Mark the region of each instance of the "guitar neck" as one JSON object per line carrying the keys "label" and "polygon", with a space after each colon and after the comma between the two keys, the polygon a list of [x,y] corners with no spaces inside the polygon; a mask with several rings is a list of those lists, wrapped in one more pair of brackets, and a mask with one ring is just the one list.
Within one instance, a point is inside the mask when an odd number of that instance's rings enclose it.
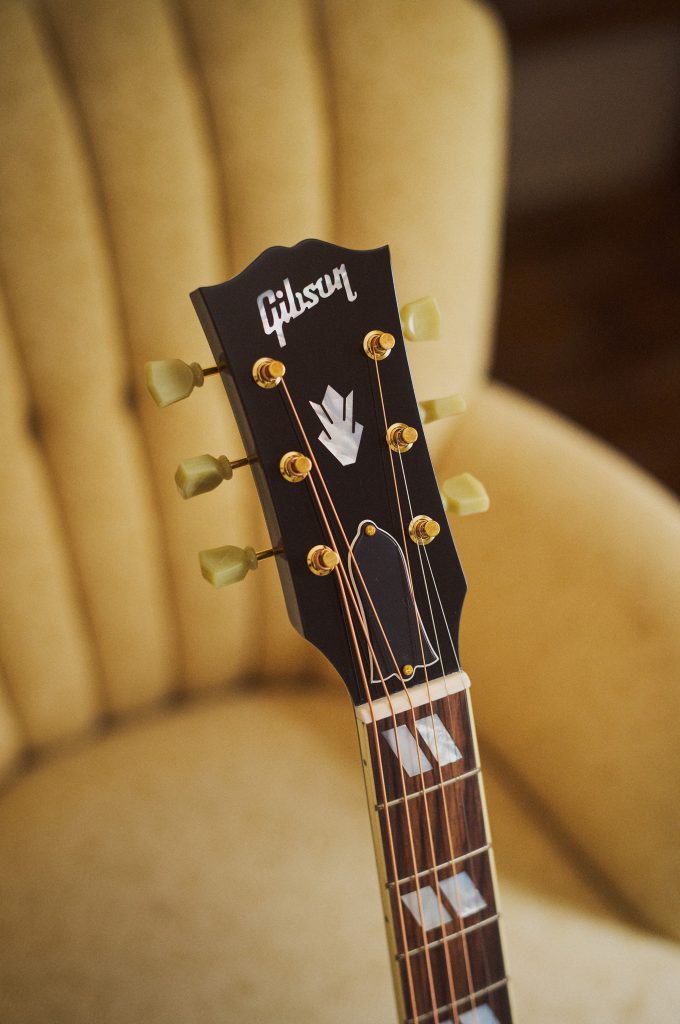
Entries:
{"label": "guitar neck", "polygon": [[459,672],[356,707],[357,719],[400,1021],[412,1024],[513,1024],[502,942],[493,857],[469,693],[469,679]]}
{"label": "guitar neck", "polygon": [[214,488],[239,465],[250,463],[269,529],[271,548],[260,552],[231,545],[200,552],[201,573],[217,587],[239,582],[267,556],[275,558],[292,624],[335,666],[356,707],[401,1023],[414,1024],[512,1024],[489,836],[466,677],[459,669],[456,639],[467,585],[444,511],[473,512],[489,507],[483,486],[467,473],[438,485],[420,423],[462,411],[460,396],[449,395],[419,404],[413,390],[404,339],[427,341],[439,337],[439,314],[434,300],[423,298],[398,309],[388,247],[358,252],[310,238],[291,248],[273,246],[231,281],[199,289],[191,295],[216,360],[211,371],[175,360],[148,364],[150,389],[161,406],[183,399],[210,373],[219,372],[238,423],[247,457],[235,460],[207,455],[185,460],[176,477],[185,497]]}

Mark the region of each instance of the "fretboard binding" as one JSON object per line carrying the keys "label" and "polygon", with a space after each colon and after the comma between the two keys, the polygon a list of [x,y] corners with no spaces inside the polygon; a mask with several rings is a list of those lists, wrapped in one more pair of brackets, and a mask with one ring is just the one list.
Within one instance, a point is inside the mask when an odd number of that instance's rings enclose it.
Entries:
{"label": "fretboard binding", "polygon": [[[423,953],[426,949],[430,950],[456,939],[481,929],[487,926],[498,922],[501,915],[497,913],[483,920],[442,938],[416,948],[407,950],[409,957]],[[395,960],[402,961],[406,958],[404,953],[396,955]]]}
{"label": "fretboard binding", "polygon": [[416,874],[412,874],[403,878],[398,879],[396,883],[392,882],[386,882],[386,888],[391,890],[395,888],[395,885],[400,887],[405,884],[412,882],[431,873],[438,873],[474,857],[488,852],[491,848],[491,844],[485,844],[485,845],[467,853],[458,856],[446,862],[437,865],[433,867],[428,867],[423,869]]}
{"label": "fretboard binding", "polygon": [[[457,1009],[465,1004],[484,996],[489,995],[503,987],[508,985],[510,979],[507,976],[502,979],[486,987],[459,999],[454,1003],[449,1003],[436,1008],[437,1015],[453,1010],[454,1004]],[[404,1024],[418,1024],[433,1018],[435,1010],[432,1010],[415,1018],[409,1017]]]}
{"label": "fretboard binding", "polygon": [[[389,808],[419,797],[438,791],[440,791],[449,786],[480,774],[481,769],[479,765],[476,768],[449,779],[436,784],[388,801],[386,806]],[[384,811],[385,807],[385,803],[375,804],[375,811]]]}

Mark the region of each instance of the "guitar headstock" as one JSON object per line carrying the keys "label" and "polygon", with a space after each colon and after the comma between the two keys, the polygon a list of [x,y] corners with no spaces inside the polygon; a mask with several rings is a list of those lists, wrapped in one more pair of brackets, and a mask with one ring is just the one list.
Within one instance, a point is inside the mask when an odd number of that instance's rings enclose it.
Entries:
{"label": "guitar headstock", "polygon": [[200,553],[203,575],[217,585],[239,581],[268,554],[276,560],[291,623],[335,665],[356,704],[387,690],[393,692],[458,670],[458,628],[466,586],[445,513],[444,503],[463,513],[482,510],[488,503],[482,487],[466,473],[438,488],[425,440],[423,422],[463,411],[464,405],[457,395],[418,404],[413,389],[403,340],[437,336],[438,314],[433,300],[419,300],[398,312],[388,248],[356,252],[313,239],[289,248],[269,248],[238,276],[220,285],[199,288],[191,296],[217,365],[209,370],[172,360],[147,366],[150,391],[161,406],[185,397],[210,373],[220,374],[243,440],[245,456],[233,463],[225,456],[199,456],[180,465],[176,480],[186,498],[216,486],[239,466],[250,465],[272,539],[268,552],[228,547]]}

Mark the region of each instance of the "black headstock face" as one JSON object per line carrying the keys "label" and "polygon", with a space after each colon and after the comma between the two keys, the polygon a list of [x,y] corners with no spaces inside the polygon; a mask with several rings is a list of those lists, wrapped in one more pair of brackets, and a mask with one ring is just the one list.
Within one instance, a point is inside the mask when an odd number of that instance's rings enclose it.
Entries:
{"label": "black headstock face", "polygon": [[[210,344],[241,433],[247,456],[255,457],[252,468],[270,533],[291,622],[335,665],[356,704],[368,699],[352,638],[354,627],[372,697],[384,693],[380,673],[391,693],[419,683],[431,679],[457,670],[458,627],[466,585],[434,476],[408,366],[387,247],[368,251],[355,251],[310,239],[292,248],[270,248],[233,280],[193,292],[192,299]],[[337,569],[322,577],[309,570],[307,553],[316,545],[336,546],[355,600],[349,602],[350,624]],[[287,452],[311,453],[314,467],[306,480],[292,484],[281,474],[280,461]],[[282,384],[264,389],[253,379],[253,365],[265,356],[286,364]],[[386,424],[404,423],[418,429],[419,439],[403,454],[391,452],[386,440]],[[370,331],[388,332],[397,340],[388,357],[377,362],[366,354],[363,341]],[[428,545],[415,544],[409,537],[409,523],[421,514],[432,518],[442,529]],[[372,641],[372,658],[358,616],[360,610]]]}

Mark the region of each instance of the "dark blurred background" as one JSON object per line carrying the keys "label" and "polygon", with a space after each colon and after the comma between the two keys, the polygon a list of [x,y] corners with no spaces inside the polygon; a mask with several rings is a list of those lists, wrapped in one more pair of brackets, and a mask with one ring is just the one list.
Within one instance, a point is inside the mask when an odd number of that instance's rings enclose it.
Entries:
{"label": "dark blurred background", "polygon": [[680,104],[680,4],[656,0],[493,0],[508,31],[513,61],[513,99],[508,216],[495,377],[517,386],[605,438],[680,493],[680,214],[678,209]]}

